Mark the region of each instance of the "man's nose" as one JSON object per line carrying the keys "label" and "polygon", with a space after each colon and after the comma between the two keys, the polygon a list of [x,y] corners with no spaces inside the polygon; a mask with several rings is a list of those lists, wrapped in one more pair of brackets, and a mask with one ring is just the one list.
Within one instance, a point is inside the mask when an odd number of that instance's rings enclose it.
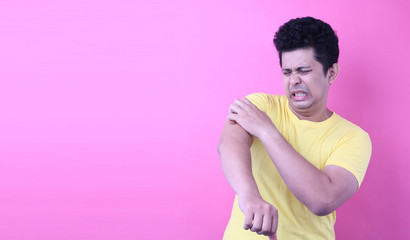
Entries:
{"label": "man's nose", "polygon": [[292,73],[289,77],[289,83],[292,85],[296,85],[300,83],[301,83],[301,79],[299,75],[294,73]]}

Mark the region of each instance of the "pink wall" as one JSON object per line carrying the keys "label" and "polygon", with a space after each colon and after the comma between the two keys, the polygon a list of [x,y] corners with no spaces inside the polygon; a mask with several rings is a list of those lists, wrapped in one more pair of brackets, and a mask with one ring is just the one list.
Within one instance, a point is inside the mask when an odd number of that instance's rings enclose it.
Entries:
{"label": "pink wall", "polygon": [[338,239],[409,239],[410,166],[409,155],[410,136],[408,93],[410,86],[408,72],[409,66],[410,6],[407,0],[269,1],[97,1],[14,1],[1,0],[0,8],[0,238],[8,240],[100,239],[156,239],[220,239],[229,217],[233,194],[220,169],[216,147],[223,120],[232,101],[253,92],[283,93],[277,55],[272,44],[273,34],[282,23],[293,17],[311,15],[327,21],[338,31],[341,48],[341,74],[331,89],[330,106],[336,112],[361,126],[371,134],[374,150],[368,173],[360,191],[339,210],[336,228]]}

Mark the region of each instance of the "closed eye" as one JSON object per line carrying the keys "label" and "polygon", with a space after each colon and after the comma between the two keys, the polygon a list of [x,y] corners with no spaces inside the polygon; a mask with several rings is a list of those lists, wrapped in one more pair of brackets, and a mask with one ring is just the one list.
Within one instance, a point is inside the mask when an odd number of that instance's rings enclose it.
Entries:
{"label": "closed eye", "polygon": [[[304,75],[311,73],[309,72],[312,72],[312,69],[307,67],[299,67],[294,70],[299,74]],[[283,75],[288,76],[290,76],[291,75],[293,71],[290,69],[283,69],[282,71]]]}
{"label": "closed eye", "polygon": [[300,70],[299,73],[303,75],[310,73],[312,70],[311,69],[309,70]]}
{"label": "closed eye", "polygon": [[292,72],[290,71],[283,71],[283,73],[282,71],[283,75],[288,76],[290,76]]}

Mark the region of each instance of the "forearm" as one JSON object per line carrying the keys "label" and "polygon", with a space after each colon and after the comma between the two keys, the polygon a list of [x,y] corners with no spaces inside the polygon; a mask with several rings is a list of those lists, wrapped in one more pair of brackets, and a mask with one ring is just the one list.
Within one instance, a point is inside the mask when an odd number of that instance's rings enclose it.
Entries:
{"label": "forearm", "polygon": [[328,175],[327,175],[313,165],[302,156],[285,140],[277,130],[275,132],[271,132],[263,135],[260,139],[264,145],[270,157],[285,183],[292,193],[308,208],[314,213],[319,215],[323,215],[327,214],[333,210],[334,206],[332,202],[333,197],[331,189],[332,182]]}
{"label": "forearm", "polygon": [[243,228],[261,235],[269,236],[269,239],[276,239],[276,232],[278,224],[278,210],[273,206],[263,200],[259,192],[255,181],[252,174],[250,147],[250,143],[235,141],[224,141],[222,139],[218,147],[218,151],[220,155],[222,168],[227,179],[233,189],[238,196],[239,207],[244,215],[244,223]]}
{"label": "forearm", "polygon": [[252,174],[251,161],[251,157],[249,147],[247,144],[238,142],[230,141],[221,141],[218,147],[218,151],[220,156],[222,169],[226,178],[233,189],[238,196],[244,193],[259,193],[254,179]]}
{"label": "forearm", "polygon": [[218,146],[218,152],[220,156],[222,169],[226,178],[236,194],[241,195],[239,194],[246,193],[259,194],[255,181],[252,174],[251,159],[250,147],[251,147],[253,140],[251,136],[237,124],[233,124],[226,120]]}

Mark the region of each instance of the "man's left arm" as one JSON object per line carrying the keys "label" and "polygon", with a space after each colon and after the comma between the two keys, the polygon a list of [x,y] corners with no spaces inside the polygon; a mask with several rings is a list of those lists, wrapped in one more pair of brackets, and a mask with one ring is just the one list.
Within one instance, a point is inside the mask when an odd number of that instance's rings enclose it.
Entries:
{"label": "man's left arm", "polygon": [[332,165],[324,167],[322,170],[318,169],[302,156],[286,141],[266,114],[260,110],[247,99],[243,99],[238,105],[236,113],[230,114],[228,118],[237,123],[249,133],[257,138],[261,141],[283,180],[292,193],[309,209],[315,214],[321,216],[326,215],[334,211],[354,194],[358,188],[358,183],[355,176],[351,172],[341,167]]}
{"label": "man's left arm", "polygon": [[285,183],[292,193],[309,209],[315,214],[321,216],[329,214],[335,210],[352,196],[358,188],[358,183],[354,175],[347,170],[341,167],[332,165],[326,166],[321,170],[318,169],[296,151],[283,137],[277,130],[271,133],[265,132],[260,139]]}

